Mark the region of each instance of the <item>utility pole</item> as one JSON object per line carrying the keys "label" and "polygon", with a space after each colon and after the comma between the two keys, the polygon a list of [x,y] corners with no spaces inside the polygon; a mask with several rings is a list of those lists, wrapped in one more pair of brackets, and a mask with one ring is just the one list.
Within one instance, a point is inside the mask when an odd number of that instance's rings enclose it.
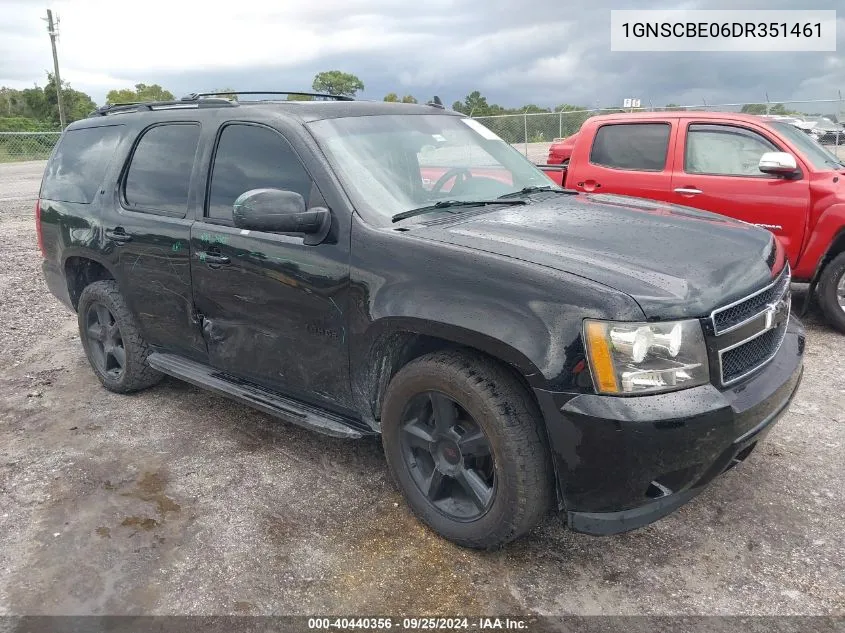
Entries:
{"label": "utility pole", "polygon": [[64,130],[65,126],[65,118],[62,97],[62,85],[60,76],[56,44],[56,39],[58,35],[57,27],[58,25],[58,17],[54,26],[52,12],[49,8],[47,11],[48,31],[51,40],[52,52],[54,64],[54,76],[57,94],[57,103],[59,112],[60,124],[61,129]]}

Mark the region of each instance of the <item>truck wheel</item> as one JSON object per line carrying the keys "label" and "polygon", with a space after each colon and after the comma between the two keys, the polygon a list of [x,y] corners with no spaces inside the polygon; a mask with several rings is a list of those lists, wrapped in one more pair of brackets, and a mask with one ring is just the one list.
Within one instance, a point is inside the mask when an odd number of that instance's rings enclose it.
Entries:
{"label": "truck wheel", "polygon": [[553,493],[553,476],[540,413],[530,395],[502,366],[479,354],[467,352],[441,351],[418,358],[401,369],[392,380],[386,392],[382,412],[382,439],[390,472],[415,514],[435,531],[446,538],[466,547],[492,549],[511,541],[534,527],[550,509]]}
{"label": "truck wheel", "polygon": [[826,265],[821,274],[818,285],[817,294],[820,306],[827,320],[833,327],[845,334],[845,253],[841,253]]}
{"label": "truck wheel", "polygon": [[102,384],[111,391],[119,393],[128,393],[149,387],[159,382],[164,376],[146,364],[150,350],[141,336],[135,321],[122,296],[115,281],[105,280],[90,284],[82,292],[77,309],[80,338],[88,360]]}

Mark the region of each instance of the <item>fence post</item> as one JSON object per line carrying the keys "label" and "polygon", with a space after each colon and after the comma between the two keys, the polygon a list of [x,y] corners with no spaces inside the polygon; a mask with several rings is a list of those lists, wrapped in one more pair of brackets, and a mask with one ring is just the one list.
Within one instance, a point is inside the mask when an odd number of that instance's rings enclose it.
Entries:
{"label": "fence post", "polygon": [[524,121],[524,153],[527,159],[528,155],[528,140],[527,113],[523,113]]}
{"label": "fence post", "polygon": [[837,126],[835,146],[836,146],[836,156],[839,157],[840,137],[842,135],[843,123],[843,113],[845,113],[843,110],[842,97],[842,93],[840,89],[838,92],[839,101],[838,99],[837,120]]}

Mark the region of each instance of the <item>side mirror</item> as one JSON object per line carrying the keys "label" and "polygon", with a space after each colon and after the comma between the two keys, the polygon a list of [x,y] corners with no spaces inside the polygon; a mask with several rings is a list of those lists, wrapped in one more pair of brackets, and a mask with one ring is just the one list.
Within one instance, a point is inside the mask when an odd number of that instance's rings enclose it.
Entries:
{"label": "side mirror", "polygon": [[237,198],[233,206],[233,218],[235,227],[243,229],[268,232],[305,234],[304,244],[312,245],[320,243],[327,236],[331,223],[331,215],[328,209],[321,207],[307,210],[303,197],[296,192],[269,188],[248,190]]}
{"label": "side mirror", "polygon": [[785,176],[790,176],[798,173],[798,167],[795,157],[788,153],[784,152],[767,152],[762,155],[759,161],[758,167],[760,171],[764,173]]}

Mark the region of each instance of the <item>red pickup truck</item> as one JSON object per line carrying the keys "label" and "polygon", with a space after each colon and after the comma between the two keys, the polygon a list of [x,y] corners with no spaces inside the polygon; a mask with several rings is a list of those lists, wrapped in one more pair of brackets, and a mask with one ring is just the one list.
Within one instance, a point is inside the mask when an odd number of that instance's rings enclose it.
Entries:
{"label": "red pickup truck", "polygon": [[680,204],[729,216],[770,230],[781,241],[793,270],[793,281],[811,282],[809,297],[816,296],[829,323],[845,334],[845,162],[788,123],[752,115],[702,112],[608,114],[588,119],[577,134],[552,144],[545,173],[557,183],[579,191],[636,196]]}

